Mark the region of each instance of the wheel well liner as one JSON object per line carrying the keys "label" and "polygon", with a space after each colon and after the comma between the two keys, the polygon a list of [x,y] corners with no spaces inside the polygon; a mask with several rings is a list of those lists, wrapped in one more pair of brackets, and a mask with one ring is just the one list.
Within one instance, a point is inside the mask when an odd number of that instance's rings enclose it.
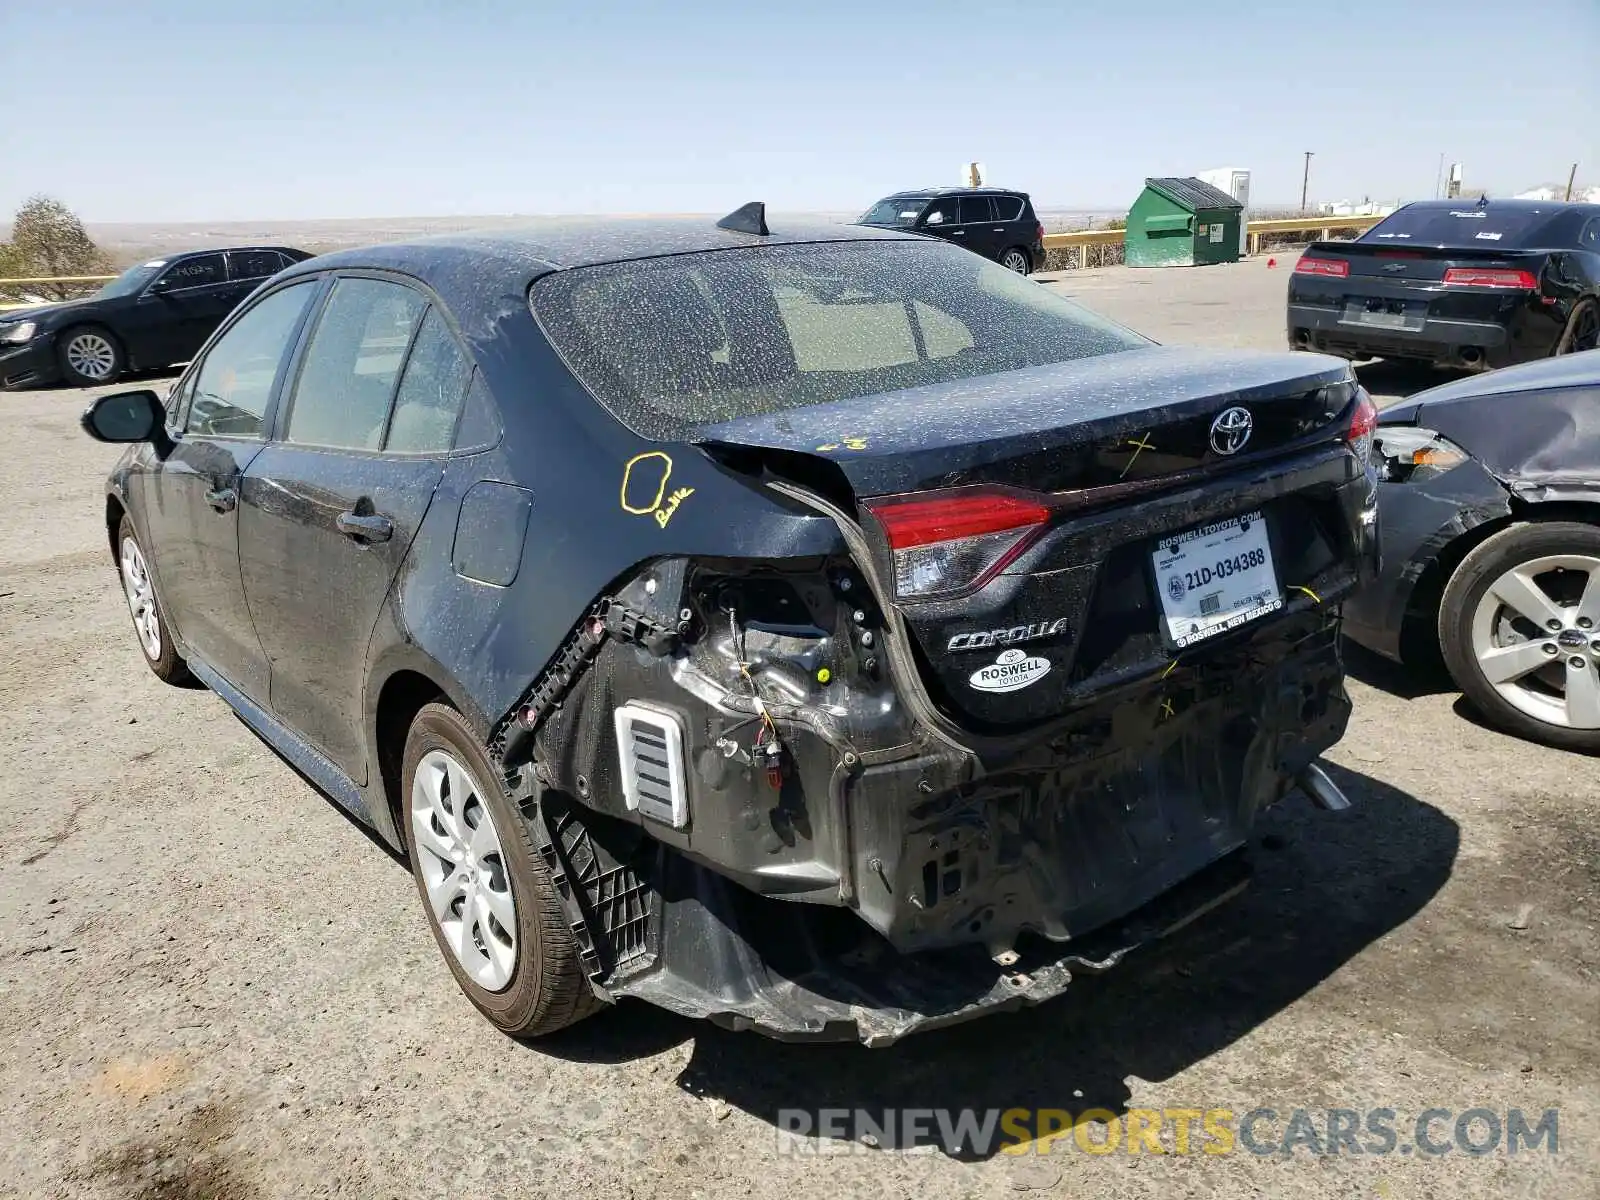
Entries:
{"label": "wheel well liner", "polygon": [[402,668],[386,679],[379,694],[375,712],[375,721],[379,782],[396,833],[404,846],[406,835],[403,813],[401,773],[407,735],[417,713],[428,703],[441,702],[455,706],[445,689],[418,671]]}

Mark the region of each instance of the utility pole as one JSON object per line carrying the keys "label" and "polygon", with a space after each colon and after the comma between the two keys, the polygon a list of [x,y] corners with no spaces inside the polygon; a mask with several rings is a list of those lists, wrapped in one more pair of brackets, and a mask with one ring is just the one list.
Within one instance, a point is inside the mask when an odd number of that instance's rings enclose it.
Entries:
{"label": "utility pole", "polygon": [[1578,163],[1574,162],[1571,169],[1565,195],[1567,201],[1571,201],[1577,167]]}
{"label": "utility pole", "polygon": [[1307,204],[1310,163],[1314,153],[1307,150],[1304,154],[1304,168],[1302,194],[1300,209],[1303,214],[1307,209]]}
{"label": "utility pole", "polygon": [[1436,184],[1434,198],[1439,199],[1443,183],[1443,173],[1444,169],[1445,153],[1441,152],[1439,157],[1438,168],[1436,174]]}

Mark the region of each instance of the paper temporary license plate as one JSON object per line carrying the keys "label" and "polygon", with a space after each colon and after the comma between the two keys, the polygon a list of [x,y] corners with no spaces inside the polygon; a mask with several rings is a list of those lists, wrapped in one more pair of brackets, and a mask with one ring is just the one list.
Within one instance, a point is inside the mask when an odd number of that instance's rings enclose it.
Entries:
{"label": "paper temporary license plate", "polygon": [[1283,603],[1265,521],[1260,511],[1179,533],[1162,540],[1152,557],[1167,637],[1176,645],[1184,648],[1283,608]]}

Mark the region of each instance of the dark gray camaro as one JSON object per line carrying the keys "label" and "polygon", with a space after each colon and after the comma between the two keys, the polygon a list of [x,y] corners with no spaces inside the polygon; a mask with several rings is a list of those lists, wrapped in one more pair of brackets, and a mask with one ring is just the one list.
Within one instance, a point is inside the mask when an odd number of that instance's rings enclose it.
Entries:
{"label": "dark gray camaro", "polygon": [[914,236],[837,225],[770,232],[757,205],[720,222],[573,222],[529,236],[458,237],[330,254],[284,272],[233,313],[162,402],[149,391],[103,397],[84,417],[92,436],[133,444],[109,481],[106,527],[147,662],[164,679],[198,676],[319,787],[409,856],[432,929],[465,994],[504,1031],[541,1034],[625,994],[773,1035],[891,1041],[908,1032],[1042,999],[1238,888],[1252,818],[1298,783],[1327,807],[1343,803],[1314,760],[1342,734],[1348,714],[1338,650],[1339,602],[1375,569],[1370,401],[1342,362],[1311,354],[1211,354],[1158,347],[981,258]]}

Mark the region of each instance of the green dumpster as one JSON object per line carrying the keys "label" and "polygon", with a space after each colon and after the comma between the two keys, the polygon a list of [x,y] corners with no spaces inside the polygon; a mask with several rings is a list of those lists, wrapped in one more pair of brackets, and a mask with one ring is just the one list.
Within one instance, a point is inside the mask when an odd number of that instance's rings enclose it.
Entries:
{"label": "green dumpster", "polygon": [[1238,261],[1243,206],[1227,193],[1194,177],[1147,178],[1145,188],[1129,211],[1125,231],[1125,260],[1127,265],[1140,267],[1201,265]]}

